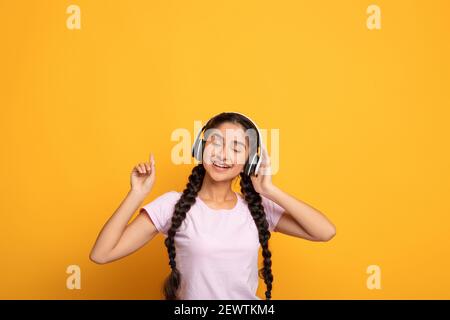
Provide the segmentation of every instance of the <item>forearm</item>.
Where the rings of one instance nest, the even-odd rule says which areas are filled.
[[[91,252],[91,256],[101,256],[106,254],[112,250],[116,245],[118,243],[132,216],[140,206],[145,199],[146,195],[130,189],[122,202],[105,224],[99,234],[95,244]]]
[[[264,195],[271,200],[275,202],[279,205],[299,223],[307,233],[313,237],[321,239],[325,238],[326,239],[333,237],[336,231],[335,227],[325,215],[316,209],[304,202],[295,198],[274,185],[273,184],[269,191]]]

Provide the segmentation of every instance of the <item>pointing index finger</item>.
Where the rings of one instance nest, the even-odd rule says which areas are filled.
[[[153,167],[155,164],[153,153],[152,152],[150,159],[150,161]]]

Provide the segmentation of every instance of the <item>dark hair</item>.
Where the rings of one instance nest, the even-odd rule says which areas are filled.
[[[171,272],[164,282],[163,290],[166,300],[178,300],[177,291],[181,282],[181,274],[176,266],[175,234],[185,218],[187,213],[195,202],[198,193],[201,188],[205,172],[205,167],[201,163],[194,167],[180,198],[175,205],[170,227],[165,242],[168,251],[169,259],[169,264],[171,267]],[[249,176],[242,172],[240,174],[240,183],[241,191],[246,201],[258,231],[260,244],[262,248],[263,262],[263,266],[259,271],[259,275],[265,282],[267,289],[265,293],[266,300],[270,300],[272,287],[273,277],[271,267],[271,253],[269,249],[268,241],[271,236],[260,194],[256,192]],[[212,128],[217,128],[222,122],[229,122],[239,124],[246,129],[258,130],[247,118],[237,113],[229,112],[223,112],[209,120],[205,126],[205,130]]]

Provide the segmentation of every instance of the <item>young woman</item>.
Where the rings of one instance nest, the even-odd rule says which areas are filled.
[[[335,227],[321,212],[288,194],[272,183],[270,161],[267,151],[260,143],[261,161],[256,175],[250,175],[246,165],[254,154],[253,141],[246,131],[258,129],[253,122],[239,113],[225,112],[210,119],[204,127],[204,132],[214,132],[204,135],[201,163],[194,167],[183,192],[170,191],[163,194],[141,208],[141,204],[152,189],[155,181],[155,161],[152,154],[149,162],[140,163],[133,168],[131,175],[131,187],[126,197],[102,229],[90,254],[90,260],[101,264],[110,262],[131,254],[149,241],[159,232],[164,233],[171,271],[164,283],[163,290],[166,299],[260,299],[256,294],[258,283],[258,275],[263,278],[267,289],[264,295],[270,300],[273,281],[271,255],[268,242],[272,231],[312,241],[329,241],[335,234]],[[263,267],[258,271],[258,257],[259,245],[262,249]],[[240,179],[240,194],[232,190],[233,183]],[[128,223],[132,215],[140,207],[140,213],[132,222]]]

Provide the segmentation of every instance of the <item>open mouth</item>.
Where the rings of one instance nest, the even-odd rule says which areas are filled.
[[[226,169],[231,168],[231,165],[227,165],[222,163],[214,162],[213,161],[213,166],[214,166],[221,169]]]

